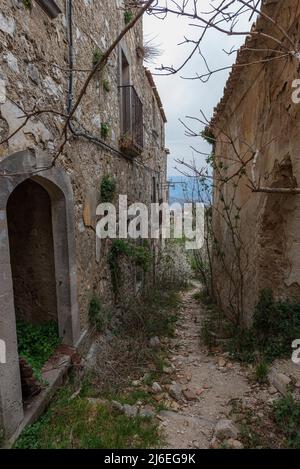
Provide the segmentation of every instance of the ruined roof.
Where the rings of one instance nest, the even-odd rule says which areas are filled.
[[[167,121],[166,115],[165,113],[162,102],[155,83],[153,78],[152,74],[149,69],[145,68],[145,73],[151,87],[155,96],[160,112],[162,118],[165,124]]]
[[[267,52],[260,52],[264,56],[259,56],[249,49],[253,49],[264,46],[267,50],[266,38],[262,38],[259,34],[260,31],[270,28],[270,24],[266,18],[260,15],[252,25],[251,32],[256,32],[258,35],[250,34],[246,37],[245,42],[238,51],[236,61],[233,66],[224,88],[224,92],[223,96],[216,107],[214,109],[213,116],[209,125],[210,129],[213,129],[220,118],[224,117],[228,103],[238,84],[241,80],[242,75],[246,69],[245,64],[257,63],[257,61],[263,59]],[[273,4],[264,4],[264,8],[270,9],[270,6],[272,5],[274,11],[280,4],[275,0]],[[270,11],[267,11],[268,15],[270,16]],[[276,14],[280,10],[277,9]],[[262,45],[262,40],[265,43]],[[272,46],[274,50],[276,47]]]

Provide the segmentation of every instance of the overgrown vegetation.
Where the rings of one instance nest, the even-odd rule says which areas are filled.
[[[103,82],[103,87],[104,91],[109,92],[110,92],[110,82],[106,79],[104,79]]]
[[[212,132],[209,128],[204,128],[206,129],[201,132],[201,136],[208,144],[212,145],[215,145],[216,139],[213,133]]]
[[[126,334],[135,335],[137,332],[142,333],[148,338],[157,336],[160,337],[173,337],[176,323],[178,318],[178,310],[180,303],[180,293],[173,290],[162,291],[162,290],[152,289],[140,302],[135,301],[126,307],[122,320],[122,327],[126,330]]]
[[[100,194],[101,202],[106,203],[112,202],[114,198],[116,190],[116,180],[112,177],[108,175],[106,175],[101,179]]]
[[[263,290],[261,294],[259,302],[255,309],[252,328],[244,330],[239,330],[230,341],[229,350],[232,356],[240,361],[252,363],[259,360],[263,360],[268,363],[272,362],[275,358],[282,358],[289,357],[291,353],[291,345],[295,337],[300,337],[300,303],[285,300],[275,301],[271,290]]]
[[[101,136],[103,139],[107,139],[109,135],[110,128],[108,123],[106,122],[102,122],[101,125],[101,130],[100,128]]]
[[[122,394],[124,389],[133,379],[140,379],[145,373],[145,384],[151,384],[160,377],[166,364],[166,356],[163,345],[165,338],[174,336],[180,303],[180,294],[176,291],[172,290],[158,291],[154,289],[143,298],[138,298],[124,305],[121,313],[115,315],[109,326],[109,336],[102,336],[97,350],[94,368],[93,386],[99,394]],[[158,336],[163,344],[157,349],[153,349],[150,344],[150,338]],[[150,381],[146,383],[146,374]]]
[[[291,394],[286,397],[282,398],[275,403],[273,409],[274,419],[276,423],[287,439],[288,447],[295,449],[300,449],[300,402],[295,401]]]
[[[232,408],[231,407],[230,417],[240,429],[239,439],[243,444],[245,449],[282,449],[287,447],[286,438],[274,420],[273,411],[266,404],[264,400],[260,400],[254,408],[248,405],[241,399],[232,399],[230,403]]]
[[[25,359],[32,368],[34,373],[37,378],[40,378],[40,373],[43,366],[54,353],[60,342],[58,331],[58,325],[55,321],[51,321],[39,324],[34,324],[22,321],[17,321],[17,332],[19,355]]]
[[[173,336],[180,306],[180,294],[172,290],[158,291],[154,290],[149,295],[126,308],[119,321],[112,326],[109,340],[102,337],[96,355],[98,361],[86,377],[80,387],[71,381],[59,392],[46,412],[37,422],[24,430],[14,447],[21,449],[132,449],[161,447],[162,443],[158,422],[154,417],[139,417],[131,418],[113,409],[112,399],[122,404],[150,406],[156,412],[164,409],[164,402],[157,402],[148,387],[161,376],[160,383],[171,383],[171,377],[162,371],[168,364],[166,360],[166,350],[163,345],[164,338]],[[90,315],[97,318],[102,308],[99,300],[95,296],[90,303]],[[149,339],[155,336],[161,337],[161,346],[158,350],[152,348]],[[141,384],[139,388],[132,387],[132,379],[139,379]]]
[[[107,313],[104,308],[99,299],[96,295],[94,295],[91,300],[89,306],[89,320],[91,325],[94,326],[97,332],[103,332],[105,329],[108,323],[108,317]]]
[[[133,14],[132,10],[125,10],[124,15],[124,20],[126,25],[130,23],[133,20],[134,16],[134,12]]]
[[[169,240],[160,250],[156,259],[156,274],[158,282],[168,288],[173,289],[179,289],[186,288],[192,275],[192,273],[189,256],[185,247],[185,239],[175,240]]]
[[[255,372],[255,378],[258,383],[263,384],[267,383],[268,381],[269,366],[265,361],[261,361],[256,365]]]
[[[96,65],[101,59],[103,55],[103,52],[98,48],[97,48],[93,50],[92,60],[92,64],[95,68]]]
[[[30,0],[23,0],[23,4],[25,8],[25,9],[30,10],[31,10],[32,6],[32,1]]]
[[[70,384],[59,392],[47,411],[36,423],[25,429],[16,443],[15,448],[20,449],[126,449],[153,448],[159,445],[159,435],[158,424],[152,418],[130,418],[113,410],[109,403],[102,400],[96,401],[90,400],[82,392],[74,398],[75,387]]]
[[[201,328],[200,336],[203,343],[209,348],[211,348],[217,345],[217,340],[221,340],[226,339],[226,340],[230,337],[232,337],[234,329],[232,323],[224,317],[224,314],[220,310],[210,295],[210,293],[206,288],[196,293],[194,296],[195,299],[205,305],[208,315],[203,322]]]
[[[121,268],[119,262],[121,256],[125,256],[129,259],[137,266],[143,269],[144,273],[148,271],[150,267],[152,259],[152,254],[149,243],[145,242],[141,245],[137,245],[132,243],[121,239],[113,239],[109,255],[109,264],[114,292],[117,293],[119,288],[121,275]]]

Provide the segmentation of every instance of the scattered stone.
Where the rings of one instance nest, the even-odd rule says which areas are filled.
[[[217,438],[214,437],[211,441],[209,446],[211,450],[212,449],[218,449],[220,445],[219,440],[218,442]]]
[[[244,447],[242,443],[238,440],[236,440],[231,438],[227,440],[226,443],[229,448],[235,450],[239,450],[244,449]]]
[[[180,401],[182,396],[182,388],[178,383],[174,382],[173,382],[171,386],[170,385],[169,393],[171,397],[178,401]]]
[[[116,401],[112,401],[111,404],[113,409],[120,412],[123,412],[123,405],[120,403]]]
[[[145,418],[151,418],[155,417],[155,413],[152,408],[148,407],[143,407],[145,408],[140,409],[139,414],[140,417]]]
[[[87,398],[87,400],[91,405],[96,407],[101,405],[102,406],[107,404],[107,401],[105,399],[97,398]],[[78,396],[77,392],[73,394],[70,399],[71,400],[75,398]],[[77,396],[76,395],[77,393]]]
[[[163,391],[160,385],[158,384],[160,383],[155,382],[153,383],[151,388],[153,393],[157,394],[162,392]]]
[[[295,387],[298,389],[300,389],[300,380],[295,383]]]
[[[239,433],[239,430],[231,420],[223,419],[217,423],[215,430],[215,437],[221,441],[231,439],[236,439]]]
[[[151,348],[156,349],[160,349],[161,343],[159,337],[155,337],[151,338],[149,343]]]
[[[220,368],[224,368],[226,365],[226,361],[222,356],[218,361],[218,365]]]
[[[287,396],[289,392],[289,386],[291,383],[291,379],[287,376],[282,373],[278,373],[277,371],[273,370],[272,370],[269,375],[269,380],[270,382],[282,395]]]
[[[133,406],[126,404],[123,407],[123,411],[126,416],[130,418],[133,418],[137,416],[139,410],[137,406]]]
[[[172,401],[170,405],[170,408],[176,412],[178,412],[181,408],[179,404],[175,401]]]
[[[192,390],[188,389],[187,389],[183,391],[183,394],[186,400],[190,401],[197,400],[197,396]]]
[[[272,385],[268,388],[268,390],[269,394],[273,395],[277,393],[278,392],[276,388]]]
[[[140,381],[136,380],[134,381],[132,381],[132,386],[134,387],[138,387],[140,385]]]
[[[163,367],[163,373],[168,374],[172,374],[174,372],[173,368],[169,367]]]

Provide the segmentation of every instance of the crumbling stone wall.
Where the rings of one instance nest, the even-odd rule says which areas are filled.
[[[217,165],[228,168],[226,175],[229,179],[240,166],[236,151],[244,161],[257,151],[259,152],[255,169],[256,181],[262,186],[274,188],[298,187],[300,178],[299,139],[300,106],[292,101],[292,82],[299,77],[299,60],[291,56],[245,67],[234,67],[225,89],[223,98],[216,109],[211,125],[212,130],[216,138],[215,152]],[[272,289],[276,297],[300,298],[300,200],[298,195],[263,193],[253,193],[248,180],[252,178],[252,162],[246,166],[245,173],[238,181],[238,188],[234,185],[236,179],[226,184],[224,191],[226,205],[234,198],[236,206],[240,209],[237,214],[232,213],[233,221],[236,214],[239,218],[238,229],[243,247],[244,285],[242,323],[249,324],[260,290],[267,287]],[[264,11],[281,25],[296,42],[299,37],[300,22],[299,24],[300,7],[297,1],[293,0],[265,2]],[[224,204],[220,199],[220,191],[216,188],[214,196],[215,207],[213,219],[214,233],[228,266],[234,254],[230,230],[222,215],[224,211]],[[251,49],[275,49],[277,45],[254,34],[240,50],[237,60],[238,65],[250,63],[270,56],[270,52],[261,53],[251,52]],[[220,303],[224,310],[229,309],[230,284],[229,277],[219,257],[215,255],[214,268],[214,277]],[[281,32],[264,18],[260,17],[257,21],[255,29],[280,38],[287,48],[292,46],[282,36]],[[238,276],[236,266],[232,264],[231,269],[233,276]],[[214,184],[220,188],[216,171]],[[235,149],[229,140],[235,142]]]
[[[88,326],[88,304],[94,292],[104,301],[113,302],[111,279],[107,258],[110,247],[110,241],[102,242],[100,247],[96,241],[95,228],[96,224],[95,209],[100,200],[99,196],[101,181],[105,174],[115,178],[117,183],[116,194],[128,194],[128,204],[139,201],[150,205],[152,195],[152,177],[157,179],[157,199],[165,198],[162,183],[166,177],[166,154],[164,146],[164,114],[137,49],[144,44],[141,20],[113,53],[104,71],[95,76],[76,113],[76,119],[81,128],[101,139],[101,123],[109,123],[109,134],[104,143],[116,150],[93,143],[87,139],[74,137],[66,145],[56,164],[64,169],[71,179],[75,202],[76,242],[78,297],[82,330]],[[50,109],[66,114],[67,94],[69,82],[68,44],[66,2],[62,0],[56,2],[63,13],[52,21],[33,0],[31,9],[25,8],[21,0],[0,0],[0,78],[5,81],[7,94],[6,101],[0,105],[0,135],[3,140],[21,124],[24,110],[41,109]],[[74,64],[73,85],[73,97],[76,97],[92,65],[93,54],[96,49],[104,51],[125,25],[124,19],[123,2],[115,0],[77,0],[73,3],[73,54]],[[130,66],[131,82],[143,104],[144,150],[140,157],[126,159],[120,153],[119,142],[121,133],[120,112],[120,55],[122,49],[126,53]],[[46,151],[52,158],[56,153],[64,121],[59,114],[43,113],[32,117],[23,129],[7,142],[0,146],[0,158],[28,148]],[[153,111],[156,115],[157,129],[153,130]],[[135,281],[130,275],[127,280],[129,287]],[[104,89],[104,81],[109,83],[109,91]]]

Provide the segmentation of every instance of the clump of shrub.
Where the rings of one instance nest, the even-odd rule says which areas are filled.
[[[108,175],[107,175],[102,178],[100,189],[100,194],[101,202],[105,203],[112,202],[114,198],[116,190],[116,180],[112,177]]]
[[[229,350],[233,357],[242,361],[251,363],[256,362],[259,356],[268,363],[277,358],[282,358],[289,357],[291,353],[291,345],[294,339],[300,336],[300,303],[285,300],[275,301],[271,290],[263,290],[255,310],[252,328],[243,330],[239,329],[229,344]]]
[[[167,289],[164,291],[154,288],[153,290],[144,295],[141,299],[133,301],[124,307],[124,313],[121,320],[121,326],[126,335],[131,337],[138,336],[150,339],[152,337],[173,337],[175,332],[177,322],[179,315],[180,293],[176,291]]]
[[[263,384],[267,383],[268,381],[269,365],[263,360],[259,362],[258,362],[255,369],[255,378],[258,383]]]
[[[23,4],[25,8],[25,9],[30,10],[32,7],[32,1],[30,0],[23,0]]]
[[[110,82],[106,79],[104,79],[103,82],[103,87],[104,91],[109,92],[110,92],[111,87],[110,86]]]
[[[157,257],[156,273],[158,282],[169,288],[187,288],[188,282],[192,275],[191,264],[184,246],[175,241],[169,241],[160,251]]]
[[[132,10],[126,10],[124,13],[124,20],[126,25],[130,23],[133,19],[134,18],[134,14],[133,14]]]
[[[109,255],[109,263],[114,291],[117,292],[120,283],[121,271],[119,260],[120,256],[125,256],[130,259],[138,267],[142,268],[144,272],[148,271],[150,267],[152,259],[152,254],[149,243],[144,242],[143,245],[137,245],[127,241],[120,239],[113,240]]]
[[[108,123],[107,122],[103,122],[102,124],[101,122],[101,128],[100,133],[101,131],[101,136],[103,139],[107,139],[109,135],[110,128]]]
[[[273,408],[273,416],[275,421],[281,430],[287,438],[288,446],[289,448],[298,449],[300,448],[300,403],[294,400],[293,396],[290,394],[286,397],[284,397],[275,402]]]
[[[95,67],[102,57],[103,55],[102,51],[98,48],[97,48],[93,50],[92,61],[92,65]]]
[[[101,332],[105,329],[106,323],[106,316],[102,305],[99,299],[96,295],[94,295],[91,300],[89,306],[89,318],[90,324],[94,326],[97,332]]]

